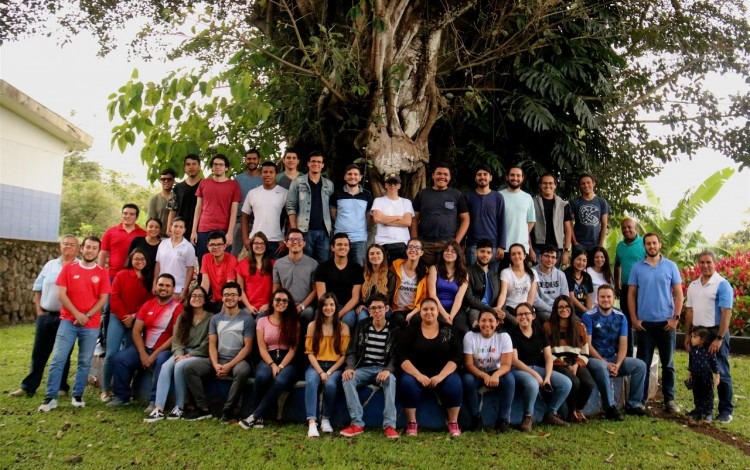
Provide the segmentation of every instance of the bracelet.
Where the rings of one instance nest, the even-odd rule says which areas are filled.
[[[327,372],[323,371],[322,371],[318,373],[320,374],[318,375],[327,374]]]
[[[273,361],[269,361],[271,362],[267,362],[267,364],[269,367],[275,364],[274,363]]]

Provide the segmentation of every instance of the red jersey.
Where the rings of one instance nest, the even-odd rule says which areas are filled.
[[[129,248],[133,239],[140,236],[143,237],[147,236],[146,232],[136,224],[133,230],[128,232],[124,229],[121,223],[106,230],[102,237],[101,246],[101,251],[109,251],[109,277],[113,279],[118,272],[124,268],[127,261],[128,253]]]
[[[164,305],[159,304],[158,300],[155,298],[142,305],[137,314],[136,319],[144,322],[144,344],[147,349],[154,350],[158,348],[172,337],[175,323],[177,318],[182,311],[182,304],[171,299]]]
[[[237,202],[238,204],[242,202],[242,196],[240,187],[237,181],[229,179],[223,182],[217,182],[212,178],[208,178],[200,181],[196,196],[202,199],[202,209],[200,219],[198,222],[198,232],[227,231],[229,226],[232,203]]]
[[[147,301],[154,297],[150,290],[147,289],[142,279],[139,279],[133,269],[119,271],[112,284],[112,290],[110,300],[110,312],[114,314],[121,320],[127,315],[137,313],[140,307]]]
[[[108,273],[97,265],[89,268],[82,266],[78,260],[64,266],[57,279],[56,286],[65,287],[67,296],[78,311],[85,314],[100,300],[102,294],[109,294],[111,290]],[[85,328],[100,328],[101,310],[98,310],[86,324]],[[72,322],[77,321],[72,313],[64,306],[61,308],[60,319]]]
[[[207,253],[203,256],[200,270],[201,274],[208,275],[212,294],[211,294],[213,301],[218,302],[222,300],[222,287],[226,282],[236,280],[236,271],[238,264],[236,257],[229,253],[225,252],[221,264],[217,264],[211,254]]]

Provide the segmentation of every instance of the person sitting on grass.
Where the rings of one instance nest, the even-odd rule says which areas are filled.
[[[233,420],[235,409],[241,398],[251,372],[251,367],[247,359],[251,351],[255,334],[255,320],[247,310],[238,308],[242,292],[241,288],[237,282],[231,281],[222,285],[223,310],[210,319],[208,334],[208,358],[197,358],[189,362],[184,368],[185,379],[189,390],[195,401],[197,407],[183,417],[189,421],[203,420],[212,417],[204,389],[203,380],[209,378],[232,378],[232,384],[222,411],[221,424],[227,424]]]
[[[330,418],[336,405],[336,401],[341,383],[341,377],[350,336],[348,326],[340,321],[336,299],[334,293],[325,293],[320,300],[314,321],[308,325],[305,344],[306,351],[310,364],[305,374],[305,406],[308,423],[308,437],[319,437],[317,425],[318,405],[318,391],[321,381],[324,385],[323,404],[321,412],[321,431],[325,433],[332,433],[333,429],[330,422]]]
[[[276,402],[283,391],[293,385],[297,375],[297,369],[294,361],[298,343],[299,329],[299,317],[293,298],[289,291],[283,288],[279,288],[273,294],[270,301],[271,306],[269,315],[259,319],[257,326],[257,341],[261,360],[257,365],[253,392],[255,409],[249,416],[239,422],[242,429],[264,428],[264,416],[267,410]]]
[[[510,336],[505,332],[497,332],[499,321],[496,311],[490,310],[483,310],[478,317],[479,332],[469,332],[464,336],[463,345],[465,371],[462,378],[466,401],[472,420],[472,431],[479,431],[482,427],[482,418],[480,414],[478,387],[483,384],[488,390],[485,395],[491,392],[499,393],[499,405],[494,427],[499,433],[508,432],[511,408],[515,389],[515,377],[510,373],[513,357],[513,346]],[[480,240],[477,250],[477,259],[483,256]]]
[[[197,286],[192,289],[185,304],[183,312],[178,318],[175,324],[172,345],[172,355],[162,366],[157,383],[155,408],[149,416],[143,420],[147,423],[152,423],[165,419],[173,420],[182,418],[187,388],[184,372],[185,366],[196,359],[208,357],[208,331],[212,314],[204,309],[205,304],[208,299],[208,294],[202,287]],[[165,416],[164,411],[168,394],[174,382],[174,391],[175,405],[169,415]]]
[[[399,435],[395,428],[397,415],[395,402],[396,386],[394,345],[399,328],[386,319],[387,304],[385,296],[374,294],[369,297],[368,311],[370,318],[358,322],[353,339],[349,344],[346,354],[346,369],[343,374],[343,387],[351,422],[340,434],[346,437],[352,437],[364,433],[363,409],[357,390],[359,386],[375,384],[382,388],[384,396],[383,427],[385,436],[390,439],[398,439]]]
[[[462,435],[457,420],[463,398],[461,380],[456,371],[461,362],[461,339],[451,325],[440,325],[439,319],[438,301],[432,298],[426,298],[420,305],[421,323],[410,324],[401,335],[398,344],[397,350],[400,355],[399,363],[403,373],[399,380],[401,399],[407,421],[406,436],[416,436],[418,432],[418,424],[416,420],[416,410],[421,402],[425,389],[434,389],[447,412],[447,425],[451,438]]]

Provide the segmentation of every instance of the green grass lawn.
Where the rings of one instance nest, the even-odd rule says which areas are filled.
[[[333,435],[314,440],[306,438],[306,426],[270,424],[263,430],[244,431],[236,425],[227,427],[213,420],[194,423],[165,421],[149,425],[143,423],[142,405],[116,410],[107,409],[98,400],[98,389],[86,388],[86,409],[74,409],[68,400],[61,400],[59,409],[46,414],[35,411],[43,397],[12,399],[6,393],[17,389],[27,369],[33,334],[31,325],[0,329],[0,339],[4,352],[0,360],[0,443],[0,468],[56,468],[74,465],[87,468],[371,468],[377,466],[388,468],[543,468],[704,468],[720,466],[727,468],[750,468],[750,458],[735,447],[695,432],[677,422],[653,418],[627,418],[622,424],[596,419],[587,424],[561,429],[539,425],[531,434],[466,433],[458,439],[450,439],[445,432],[420,432],[419,437],[390,442],[376,429],[352,440]],[[744,443],[750,439],[747,379],[750,375],[750,359],[733,358],[737,408],[734,422],[724,427]],[[681,387],[678,399],[685,409],[691,404],[689,392]],[[685,374],[686,355],[678,354],[679,377]]]

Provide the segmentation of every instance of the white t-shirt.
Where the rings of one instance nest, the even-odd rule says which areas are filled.
[[[401,266],[401,283],[394,296],[394,303],[398,310],[403,310],[408,306],[413,305],[415,301],[418,285],[416,272],[413,277],[407,277],[403,266]]]
[[[607,284],[603,273],[599,273],[595,271],[593,267],[589,267],[585,271],[591,276],[593,287],[593,305],[596,306],[598,305],[598,290],[601,285]]]
[[[495,333],[489,338],[484,338],[479,332],[469,332],[464,336],[463,343],[463,353],[473,355],[473,362],[476,367],[484,372],[490,373],[500,368],[500,363],[501,355],[505,353],[512,353],[513,349],[512,341],[509,335],[504,332]]]
[[[379,210],[383,215],[394,216],[401,216],[407,213],[411,213],[414,217],[414,212],[412,203],[409,199],[401,198],[394,200],[390,199],[386,196],[382,196],[374,199],[371,211]],[[410,236],[409,227],[402,227],[388,226],[381,224],[376,224],[375,244],[387,244],[403,242],[408,243]]]
[[[537,273],[532,269],[533,279],[525,272],[521,278],[516,277],[511,268],[503,269],[500,276],[502,282],[508,283],[505,305],[515,308],[519,303],[528,302],[528,295],[533,281],[537,281]]]
[[[188,240],[184,239],[174,248],[170,237],[160,242],[157,252],[156,261],[160,263],[160,274],[167,273],[175,277],[175,293],[181,293],[185,287],[187,267],[196,265],[196,256],[194,247]]]
[[[272,189],[267,189],[262,186],[257,187],[249,191],[245,199],[241,209],[242,213],[249,215],[254,214],[254,220],[249,238],[252,239],[255,233],[260,231],[264,233],[269,241],[276,242],[282,241],[284,237],[281,226],[281,213],[285,209],[288,190],[279,185],[275,185]]]

